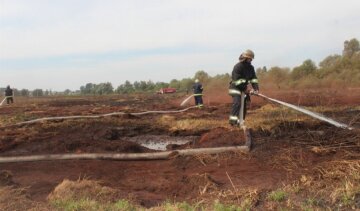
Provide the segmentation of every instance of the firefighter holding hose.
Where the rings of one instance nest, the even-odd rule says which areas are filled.
[[[13,103],[13,91],[10,87],[9,84],[5,90],[5,95],[7,102],[7,104]]]
[[[195,102],[195,104],[198,108],[202,108],[203,106],[203,101],[202,97],[203,87],[201,83],[200,83],[198,79],[195,79],[195,82],[193,86],[193,93],[195,94],[193,94]]]
[[[250,93],[258,94],[259,89],[258,80],[254,68],[251,63],[254,58],[254,52],[250,50],[247,50],[241,54],[239,58],[239,62],[234,66],[232,73],[232,79],[230,83],[229,92],[233,99],[232,109],[229,118],[229,123],[234,126],[241,124],[245,118],[246,112],[246,102],[250,100]],[[244,98],[243,103],[242,114],[240,114],[241,104],[241,97],[242,93]],[[252,88],[248,89],[248,84],[251,84]]]

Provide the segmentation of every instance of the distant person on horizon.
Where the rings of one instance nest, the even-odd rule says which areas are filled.
[[[234,126],[238,125],[240,124],[240,120],[239,116],[241,107],[241,93],[244,93],[245,95],[243,114],[243,120],[245,119],[246,111],[246,102],[250,100],[250,93],[257,94],[259,90],[258,81],[254,68],[251,63],[254,58],[254,52],[250,50],[247,50],[241,54],[239,58],[239,62],[233,68],[229,90],[229,94],[233,97],[233,102],[231,112],[229,118],[229,123]],[[248,84],[251,83],[252,88],[248,90]]]
[[[13,91],[10,87],[9,84],[5,90],[5,95],[7,102],[7,104],[13,103]]]
[[[195,82],[193,86],[193,93],[195,94],[193,94],[195,101],[195,105],[200,108],[203,107],[203,101],[202,97],[203,93],[202,95],[203,89],[202,85],[197,78],[196,80],[195,78]]]

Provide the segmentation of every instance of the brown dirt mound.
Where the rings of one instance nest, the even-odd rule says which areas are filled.
[[[4,186],[13,185],[15,184],[12,179],[13,178],[13,174],[10,171],[6,170],[1,170],[0,173],[0,186]]]
[[[196,145],[194,145],[198,148],[213,147],[230,146],[233,146],[244,145],[245,141],[244,133],[242,129],[237,129],[231,130],[224,128],[216,128],[202,135],[200,139]]]
[[[47,198],[49,201],[64,200],[72,199],[73,200],[87,199],[105,202],[111,202],[115,201],[120,197],[117,191],[109,187],[103,186],[97,181],[85,179],[83,179],[76,181],[72,181],[65,179],[58,185],[55,188],[48,196]]]
[[[24,189],[16,189],[9,186],[1,187],[0,185],[0,210],[31,210],[42,211],[49,210],[49,207],[46,206],[37,202],[35,202],[28,198]]]

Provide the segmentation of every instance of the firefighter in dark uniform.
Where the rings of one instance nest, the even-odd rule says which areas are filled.
[[[13,91],[10,87],[9,84],[5,90],[5,96],[7,100],[7,104],[13,103]]]
[[[203,101],[202,97],[203,93],[202,95],[203,89],[202,84],[200,83],[198,79],[197,80],[196,78],[195,83],[193,86],[193,93],[195,94],[193,94],[195,101],[195,105],[200,108],[203,107]]]
[[[240,123],[239,116],[241,104],[241,93],[243,92],[246,94],[244,106],[243,118],[245,119],[246,111],[246,102],[250,100],[250,93],[257,94],[259,90],[258,81],[254,68],[251,63],[254,58],[254,54],[252,50],[247,50],[239,56],[239,61],[234,67],[232,73],[232,81],[230,82],[229,93],[233,97],[233,102],[231,112],[229,119],[229,123],[232,125],[237,125]],[[248,88],[248,84],[251,83],[252,88],[249,92]]]

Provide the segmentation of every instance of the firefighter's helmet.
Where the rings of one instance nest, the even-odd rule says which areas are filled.
[[[245,59],[246,58],[254,59],[254,52],[253,51],[248,49],[248,51],[247,49],[244,53],[243,51],[242,55]]]

